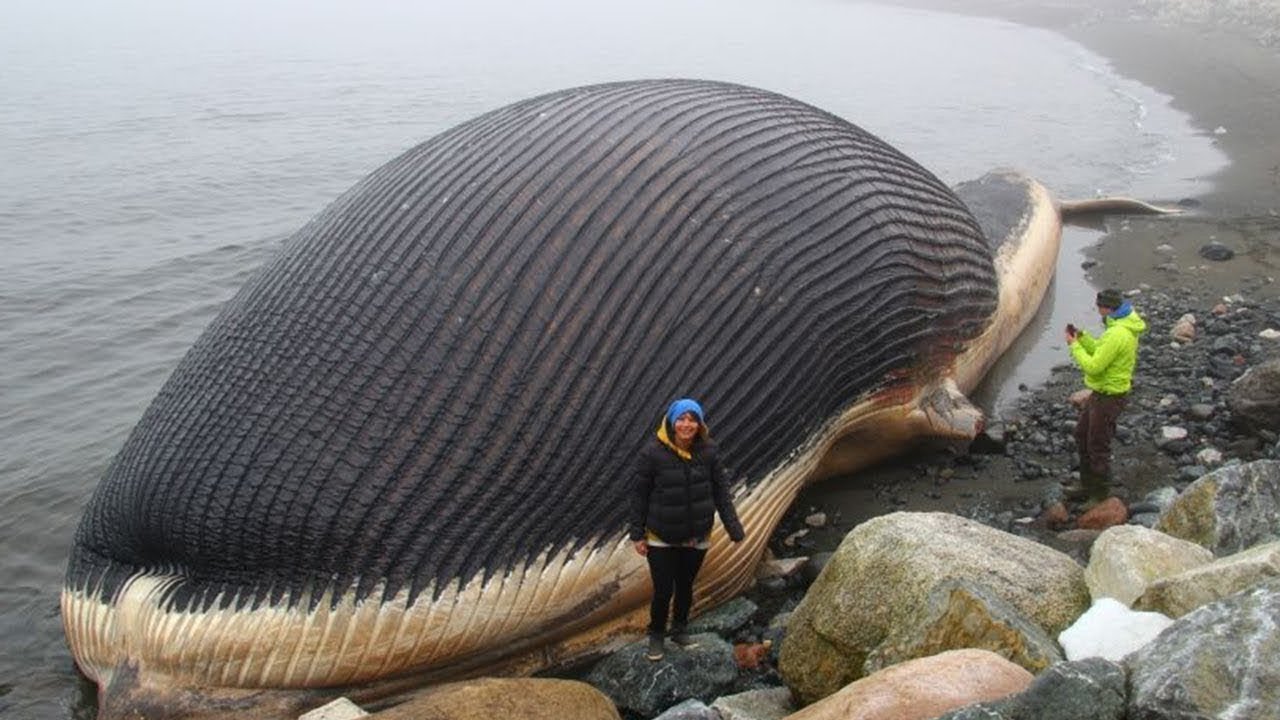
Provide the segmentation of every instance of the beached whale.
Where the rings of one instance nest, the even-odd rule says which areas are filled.
[[[784,96],[732,84],[673,80],[606,84],[552,93],[490,112],[417,146],[368,176],[306,225],[226,306],[189,351],[136,426],[87,505],[70,558],[61,601],[67,639],[80,670],[100,685],[100,717],[288,716],[338,693],[368,698],[467,673],[523,671],[557,662],[643,627],[649,576],[624,534],[633,458],[671,398],[701,398],[730,470],[748,541],[730,545],[718,527],[697,590],[703,608],[744,589],[776,523],[805,483],[865,467],[927,436],[972,438],[983,418],[964,396],[1028,323],[1050,282],[1059,245],[1061,213],[1043,186],[1015,173],[995,173],[953,191],[899,151],[838,117]]]

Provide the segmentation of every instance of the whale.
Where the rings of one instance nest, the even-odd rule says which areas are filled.
[[[1108,198],[1064,205],[1037,181],[1008,169],[951,188],[902,152],[843,118],[784,95],[731,83],[672,79],[608,83],[557,91],[502,107],[446,130],[375,170],[310,220],[230,299],[177,365],[102,476],[77,526],[60,600],[66,639],[77,666],[98,688],[99,718],[292,717],[339,695],[384,702],[434,683],[476,675],[531,673],[636,637],[646,622],[649,574],[625,535],[635,456],[674,397],[699,397],[724,461],[747,540],[731,544],[718,524],[696,590],[696,611],[721,603],[748,588],[771,533],[803,487],[826,478],[852,475],[928,439],[971,440],[985,421],[967,396],[1032,319],[1052,279],[1066,213],[1133,209]]]

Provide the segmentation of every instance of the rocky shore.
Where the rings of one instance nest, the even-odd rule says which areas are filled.
[[[1120,420],[1115,451],[1116,496],[1092,508],[1062,502],[1061,482],[1072,478],[1074,411],[1067,398],[1080,387],[1079,371],[1065,362],[969,448],[941,447],[850,480],[872,485],[879,506],[870,519],[850,519],[799,503],[778,527],[752,590],[693,621],[696,648],[669,647],[662,662],[647,661],[643,642],[633,643],[581,666],[520,680],[484,680],[452,686],[374,717],[487,717],[508,712],[527,717],[693,720],[818,720],[837,717],[982,719],[1224,717],[1280,718],[1280,636],[1272,619],[1280,609],[1280,300],[1271,279],[1259,275],[1222,297],[1179,281],[1124,289],[1148,323],[1130,404]],[[1189,271],[1224,259],[1223,249],[1207,241],[1193,259],[1174,259],[1167,248],[1152,247],[1149,262]],[[964,488],[986,486],[995,478],[1019,492],[1014,502],[984,500]],[[945,512],[907,511],[950,498],[957,503]]]

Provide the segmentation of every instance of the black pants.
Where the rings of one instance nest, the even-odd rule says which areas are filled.
[[[685,547],[667,547],[649,546],[647,557],[653,586],[653,594],[650,611],[650,635],[660,635],[665,634],[668,615],[668,609],[671,604],[674,590],[674,609],[673,626],[682,627],[687,624],[691,607],[693,584],[707,550]]]
[[[1111,478],[1111,444],[1116,431],[1117,419],[1127,404],[1127,395],[1104,395],[1095,391],[1084,404],[1079,413],[1075,434],[1080,462],[1080,469],[1082,480],[1087,475],[1104,483]]]

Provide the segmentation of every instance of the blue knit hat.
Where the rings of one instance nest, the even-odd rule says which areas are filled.
[[[672,402],[667,411],[666,418],[669,425],[673,428],[677,418],[688,412],[692,412],[701,424],[705,425],[703,409],[697,401],[690,398],[682,398]]]

